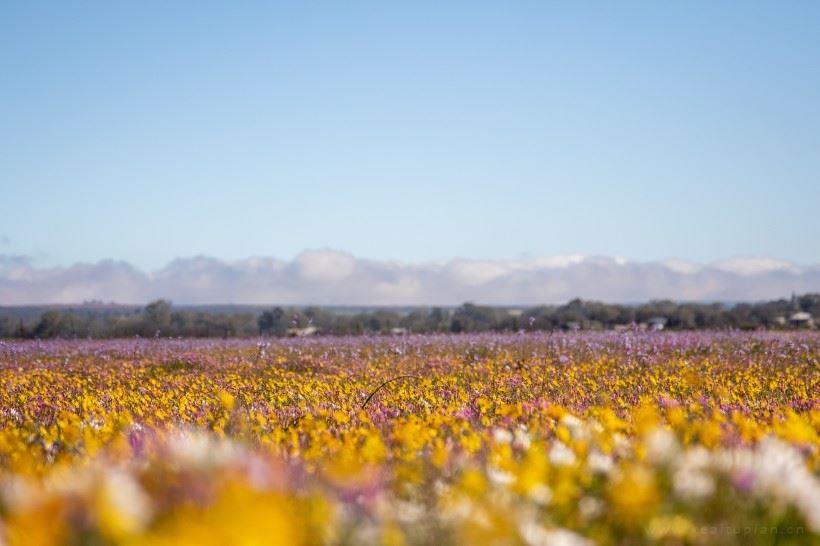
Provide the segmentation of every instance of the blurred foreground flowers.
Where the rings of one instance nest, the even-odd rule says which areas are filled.
[[[427,544],[556,545],[616,544],[807,544],[820,538],[820,373],[820,337],[804,334],[625,334],[581,335],[537,334],[293,340],[259,347],[250,341],[137,340],[109,342],[36,342],[0,344],[0,543],[9,545],[82,544],[106,545]]]

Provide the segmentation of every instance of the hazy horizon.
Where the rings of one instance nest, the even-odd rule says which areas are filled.
[[[660,262],[635,262],[616,257],[572,255],[506,260],[475,260],[463,259],[418,263],[371,260],[329,249],[303,251],[291,260],[257,256],[243,260],[229,261],[203,256],[177,259],[162,268],[147,272],[125,262],[112,260],[54,268],[37,268],[23,257],[0,259],[0,305],[73,304],[94,300],[138,305],[162,297],[180,304],[241,304],[330,305],[353,306],[457,305],[466,301],[496,305],[528,305],[562,303],[577,297],[616,303],[628,303],[662,299],[681,301],[758,301],[815,291],[820,284],[820,264],[801,265],[769,259],[739,258],[704,264],[675,260]]]

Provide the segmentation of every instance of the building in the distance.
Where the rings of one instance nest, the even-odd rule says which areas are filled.
[[[649,330],[654,331],[662,331],[665,327],[668,322],[668,318],[659,316],[657,317],[653,317],[648,320],[648,326]]]
[[[312,336],[317,334],[319,330],[316,326],[311,325],[303,328],[297,328],[295,327],[287,329],[286,333],[288,337],[307,337]]]
[[[792,314],[789,318],[789,324],[794,328],[802,328],[813,329],[815,325],[811,314],[803,311],[799,311]]]

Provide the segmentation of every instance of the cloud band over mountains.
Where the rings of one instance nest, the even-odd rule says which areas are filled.
[[[771,259],[743,258],[702,265],[684,261],[634,262],[612,257],[566,256],[512,260],[470,260],[464,259],[416,264],[371,260],[332,250],[307,250],[289,261],[266,257],[255,257],[237,261],[227,261],[206,257],[180,258],[155,272],[145,272],[125,262],[108,260],[95,263],[53,268],[38,268],[22,256],[0,255],[0,305],[75,303],[92,300],[122,303],[144,303],[162,296],[181,304],[226,303],[258,304],[377,305],[450,305],[470,301],[487,304],[517,304],[560,303],[575,297],[613,302],[635,302],[664,298],[689,301],[752,301],[785,297],[793,293],[820,291],[820,264],[803,266]]]

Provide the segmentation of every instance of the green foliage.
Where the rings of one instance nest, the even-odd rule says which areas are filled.
[[[280,337],[302,333],[308,330],[327,335],[341,335],[538,330],[578,329],[589,330],[636,327],[658,316],[666,319],[666,327],[672,330],[786,328],[788,323],[783,321],[796,311],[803,311],[820,318],[820,294],[807,294],[790,298],[753,304],[740,303],[730,307],[719,303],[677,303],[667,300],[653,301],[639,305],[621,305],[575,299],[560,306],[538,306],[527,309],[511,309],[466,303],[454,309],[418,308],[402,311],[379,309],[354,312],[317,307],[297,308],[274,307],[257,313],[232,307],[207,311],[174,308],[170,301],[159,300],[149,303],[144,309],[121,307],[102,309],[44,309],[33,318],[19,314],[0,314],[0,338],[77,338],[150,337],[250,337],[258,335]]]

